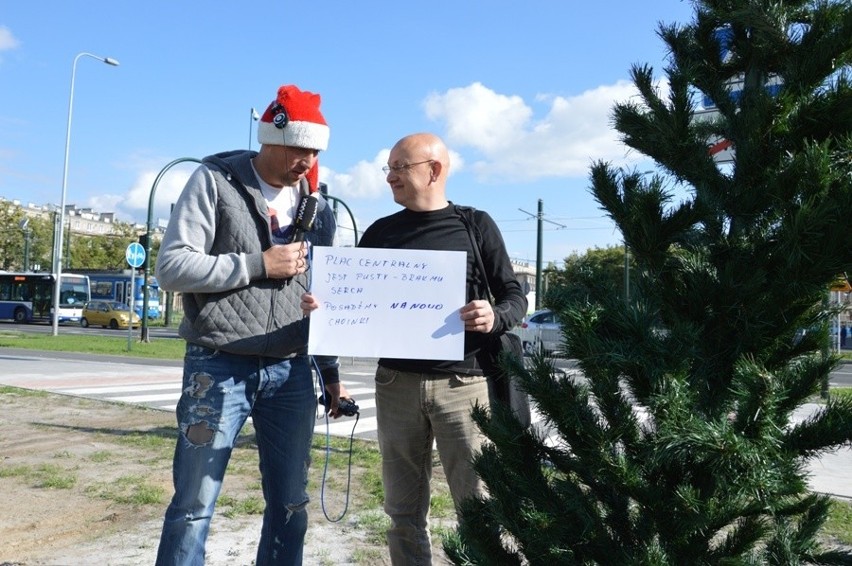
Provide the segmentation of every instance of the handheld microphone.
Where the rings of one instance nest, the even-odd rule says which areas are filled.
[[[359,406],[355,403],[354,399],[350,399],[340,398],[339,401],[338,409],[340,413],[345,416],[354,416],[359,413]],[[327,393],[324,393],[318,396],[318,403],[322,403],[324,405],[326,412],[330,409],[331,399]]]
[[[300,203],[295,215],[293,223],[294,228],[293,237],[291,242],[296,242],[303,241],[305,233],[313,230],[314,225],[319,208],[319,197],[317,193],[311,193],[301,199]]]

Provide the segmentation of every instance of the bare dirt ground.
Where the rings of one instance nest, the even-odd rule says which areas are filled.
[[[0,387],[0,566],[125,566],[154,564],[162,516],[171,494],[171,454],[177,433],[172,413],[131,406]],[[383,534],[386,520],[365,478],[377,472],[376,466],[361,467],[354,461],[348,512],[338,523],[325,519],[319,499],[325,453],[321,447],[315,453],[311,479],[310,525],[305,548],[305,565],[389,565]],[[256,454],[251,436],[247,436],[234,453],[211,528],[206,563],[210,566],[253,565],[262,509]],[[325,491],[325,509],[332,519],[338,518],[346,505],[346,457],[341,457],[335,467],[330,466]],[[436,563],[442,555],[438,541],[434,542]]]

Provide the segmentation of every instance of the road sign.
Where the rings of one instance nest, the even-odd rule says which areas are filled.
[[[713,158],[716,163],[729,163],[734,161],[734,150],[732,142],[722,138],[714,137],[708,140],[708,152]],[[718,110],[714,109],[704,109],[702,110],[696,110],[693,115],[694,121],[703,121],[712,119],[719,115]]]
[[[134,268],[137,268],[142,266],[145,260],[146,254],[144,247],[139,242],[134,242],[129,244],[126,250],[126,259],[129,265]]]

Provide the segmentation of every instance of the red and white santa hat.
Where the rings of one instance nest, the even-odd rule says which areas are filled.
[[[283,85],[278,90],[277,98],[271,102],[261,117],[257,132],[257,137],[260,144],[282,145],[319,150],[327,150],[330,130],[320,110],[321,98],[319,94],[300,90],[296,85]],[[316,163],[307,176],[312,192],[318,189],[318,167]]]

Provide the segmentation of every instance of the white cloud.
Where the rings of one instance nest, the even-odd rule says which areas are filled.
[[[374,198],[390,194],[382,168],[386,164],[390,149],[381,149],[371,161],[362,160],[353,165],[348,171],[339,173],[320,165],[320,180],[329,186],[329,194],[343,198]]]
[[[14,36],[9,28],[4,26],[0,26],[0,51],[3,51],[15,49],[19,47],[20,43]]]
[[[140,219],[147,219],[147,213],[154,182],[163,170],[162,160],[136,156],[127,160],[133,164],[127,167],[136,170],[134,181],[124,194],[120,195],[105,193],[90,198],[87,205],[98,211],[114,211],[121,220],[127,221],[131,218]],[[175,203],[191,174],[199,165],[193,161],[174,165],[165,172],[160,178],[154,194],[153,221],[156,225],[158,218],[167,218],[170,213],[171,204]]]
[[[547,114],[536,120],[533,109],[518,96],[497,93],[479,83],[428,95],[424,104],[429,119],[445,122],[447,144],[472,147],[481,157],[470,166],[480,179],[528,180],[543,177],[586,177],[591,162],[599,159],[624,164],[642,157],[629,154],[629,149],[618,141],[618,135],[611,125],[611,112],[615,102],[627,100],[637,94],[632,84],[621,80],[615,84],[601,86],[572,97],[552,96],[538,96],[537,102],[550,105]]]
[[[523,101],[521,97],[501,95],[476,82],[467,87],[450,89],[444,94],[433,93],[428,96],[424,104],[427,117],[433,120],[445,120],[447,127],[447,142],[476,147],[486,153],[498,153],[515,145],[515,139],[532,117],[533,112]]]

